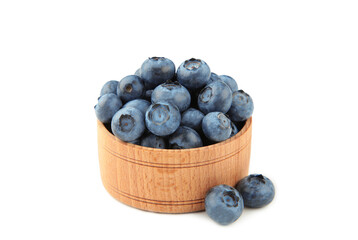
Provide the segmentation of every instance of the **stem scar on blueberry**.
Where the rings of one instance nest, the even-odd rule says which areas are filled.
[[[130,93],[130,91],[131,93],[133,89],[131,84],[127,84],[126,86],[125,84],[125,91]]]

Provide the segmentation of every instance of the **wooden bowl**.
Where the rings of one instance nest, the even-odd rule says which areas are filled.
[[[211,187],[221,184],[233,186],[241,179],[248,175],[251,144],[252,121],[251,117],[237,135],[223,142],[199,148],[174,150],[170,149],[159,149],[144,147],[121,141],[108,131],[101,122],[97,120],[98,132],[98,146],[100,169],[102,181],[105,188],[113,197],[122,202],[133,207],[149,211],[167,213],[179,213],[192,212],[204,210],[204,201],[206,193]]]

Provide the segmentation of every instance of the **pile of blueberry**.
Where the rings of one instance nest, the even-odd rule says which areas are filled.
[[[273,200],[275,193],[275,189],[271,180],[261,174],[252,174],[242,179],[236,184],[235,188],[227,185],[219,185],[210,189],[206,195],[205,202],[205,206],[206,212],[212,220],[222,225],[227,225],[236,221],[241,215],[244,207],[253,208],[260,208],[265,206]]]
[[[153,57],[146,60],[134,75],[125,76],[121,81],[111,80],[103,85],[95,110],[96,116],[115,136],[124,141],[148,147],[166,149],[184,149],[201,147],[223,141],[233,136],[239,132],[253,112],[254,105],[251,97],[242,90],[238,90],[237,82],[229,76],[225,75],[219,76],[211,71],[207,63],[202,60],[194,58],[184,61],[176,71],[173,61],[163,57]]]

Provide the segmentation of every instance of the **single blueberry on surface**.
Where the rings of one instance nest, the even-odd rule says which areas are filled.
[[[204,117],[202,121],[202,129],[205,136],[211,140],[216,142],[220,142],[225,140],[229,138],[232,132],[231,123],[230,119],[226,117],[223,113],[219,112],[211,112]]]
[[[275,189],[273,184],[271,180],[261,174],[252,174],[240,180],[235,187],[241,194],[244,200],[245,207],[255,208],[259,208],[265,206],[270,203],[273,199],[275,194]]]
[[[144,86],[143,80],[139,77],[135,75],[131,75],[124,77],[119,83],[117,89],[117,95],[119,95],[120,96],[122,101],[126,102],[139,98],[141,98],[145,91]]]
[[[189,127],[197,131],[199,131],[201,130],[201,126],[202,120],[203,119],[205,115],[200,111],[194,108],[189,108],[189,109],[182,113],[181,120],[181,125]]]
[[[222,184],[224,185],[219,185],[214,187],[210,189],[206,195],[205,200],[205,210],[209,217],[213,220],[219,224],[224,225],[228,225],[234,222],[241,216],[244,206],[244,201],[242,197],[238,191],[234,188],[230,186]]]
[[[175,73],[175,66],[173,62],[169,59],[162,57],[153,57],[144,61],[144,63],[142,64],[140,72],[141,76],[145,83],[146,89],[153,89],[160,84],[164,82],[173,78]]]
[[[210,78],[211,73],[210,70],[209,66],[204,61],[199,59],[192,58],[188,60],[187,60],[180,65],[177,71],[177,79],[180,83],[181,84],[188,89],[193,90],[195,90],[201,88],[207,84]]]
[[[113,116],[111,124],[112,131],[115,136],[124,141],[129,142],[133,141],[141,137],[145,130],[144,117],[140,110],[131,107],[127,107],[121,109]]]
[[[230,108],[228,112],[228,116],[229,115],[231,120],[236,122],[240,121],[244,121],[251,117],[252,114],[254,109],[254,106],[252,98],[246,93],[242,90],[241,90],[234,92],[232,95],[232,103]]]
[[[143,146],[148,147],[161,149],[165,149],[166,147],[166,143],[164,138],[162,137],[157,136],[153,134],[149,134],[143,137],[142,137],[140,145]]]
[[[158,136],[167,136],[175,132],[180,125],[181,117],[178,107],[167,102],[157,102],[149,106],[146,113],[145,118],[145,122],[147,127],[149,131]]]
[[[179,82],[173,82],[169,80],[155,88],[151,95],[151,102],[154,103],[162,101],[168,102],[178,107],[180,112],[182,112],[189,108],[191,102],[191,98],[190,94],[186,88],[182,86]]]
[[[217,112],[227,113],[229,110],[231,106],[232,102],[232,92],[228,85],[221,81],[219,80],[207,85],[201,90],[199,95],[198,98],[198,105],[200,110],[205,114],[209,113],[210,112]]]
[[[188,127],[182,126],[180,126],[169,138],[169,147],[172,149],[185,149],[201,147],[203,146],[203,144],[199,134],[193,129]]]
[[[123,108],[128,107],[132,107],[137,109],[141,111],[144,117],[146,111],[151,104],[149,101],[142,99],[135,99],[126,103],[123,107]]]
[[[219,79],[224,82],[229,86],[232,91],[233,92],[238,91],[238,86],[236,80],[231,77],[227,75],[221,75],[220,74]]]
[[[102,95],[110,93],[117,94],[117,87],[119,82],[115,80],[111,80],[107,82],[106,82],[103,86],[100,93],[100,96],[102,96]]]
[[[103,123],[110,123],[113,116],[122,106],[122,102],[119,97],[116,94],[110,93],[102,95],[98,100],[98,104],[94,107],[97,118]]]

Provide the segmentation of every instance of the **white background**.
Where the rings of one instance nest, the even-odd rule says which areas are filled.
[[[286,1],[132,1],[0,1],[0,98],[1,108],[0,141],[0,239],[239,239],[344,239],[357,239],[357,160],[358,115],[357,111],[358,51],[358,1],[320,1],[316,0]],[[205,212],[188,214],[156,214],[135,209],[118,202],[107,193],[101,183],[97,151],[96,117],[93,109],[101,87],[107,80],[118,80],[134,72],[146,58],[153,56],[163,56],[172,59],[177,66],[186,59],[193,57],[204,59],[215,73],[230,75],[236,79],[239,86],[253,97],[255,105],[250,172],[263,174],[272,179],[276,187],[276,196],[273,202],[264,208],[255,210],[245,209],[238,221],[226,227],[220,226],[207,217]]]

